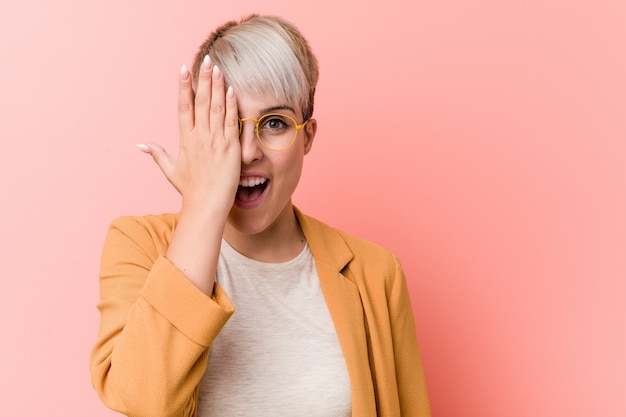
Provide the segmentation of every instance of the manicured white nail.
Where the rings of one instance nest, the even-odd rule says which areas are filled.
[[[189,76],[189,72],[186,66],[187,65],[182,65],[181,69],[180,70],[180,79],[181,81],[185,81],[188,80]]]
[[[136,147],[140,150],[144,152],[149,153],[150,151],[150,147],[148,145],[142,144],[136,144]]]
[[[211,69],[211,60],[209,56],[210,55],[205,55],[205,58],[204,56],[202,67],[204,71],[209,72]]]
[[[234,97],[234,92],[232,86],[229,86],[227,90],[227,97],[232,98]]]
[[[221,71],[217,65],[214,65],[213,68],[213,79],[218,79],[220,75]]]

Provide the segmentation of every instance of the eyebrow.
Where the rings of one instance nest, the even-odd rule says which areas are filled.
[[[278,110],[290,110],[295,116],[296,112],[291,106],[284,104],[281,105],[280,105],[269,107],[264,109],[259,113],[263,114],[266,114],[274,112]]]

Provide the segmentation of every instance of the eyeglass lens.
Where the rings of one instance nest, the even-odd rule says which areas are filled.
[[[257,124],[257,129],[258,136],[263,145],[272,150],[281,150],[290,146],[295,138],[297,133],[295,120],[288,116],[277,114],[269,114],[261,117]]]

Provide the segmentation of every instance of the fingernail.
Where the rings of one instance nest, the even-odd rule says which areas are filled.
[[[210,71],[211,67],[211,60],[209,55],[205,55],[202,66],[205,71]]]
[[[189,72],[186,66],[187,65],[182,65],[181,69],[180,70],[180,80],[183,81],[187,81],[189,77]]]
[[[227,97],[232,98],[234,97],[234,92],[232,86],[229,86],[227,90]]]
[[[217,65],[214,65],[213,70],[213,79],[217,80],[220,77],[221,71]]]
[[[136,147],[140,150],[146,153],[149,153],[150,151],[150,147],[144,144],[136,144]]]

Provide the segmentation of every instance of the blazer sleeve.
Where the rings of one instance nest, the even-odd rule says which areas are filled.
[[[206,369],[209,347],[234,311],[233,307],[223,290],[216,284],[212,298],[207,296],[193,285],[164,255],[167,245],[163,237],[164,232],[144,218],[124,217],[112,223],[104,244],[100,276],[101,297],[98,308],[101,313],[99,335],[89,358],[92,383],[102,401],[109,407],[129,416],[194,416],[197,402],[197,387]]]
[[[401,412],[402,417],[430,417],[430,407],[427,392],[423,368],[421,361],[412,309],[408,290],[403,270],[397,258],[394,257],[395,263],[395,275],[388,296],[388,306],[390,314],[390,319],[397,385]]]

